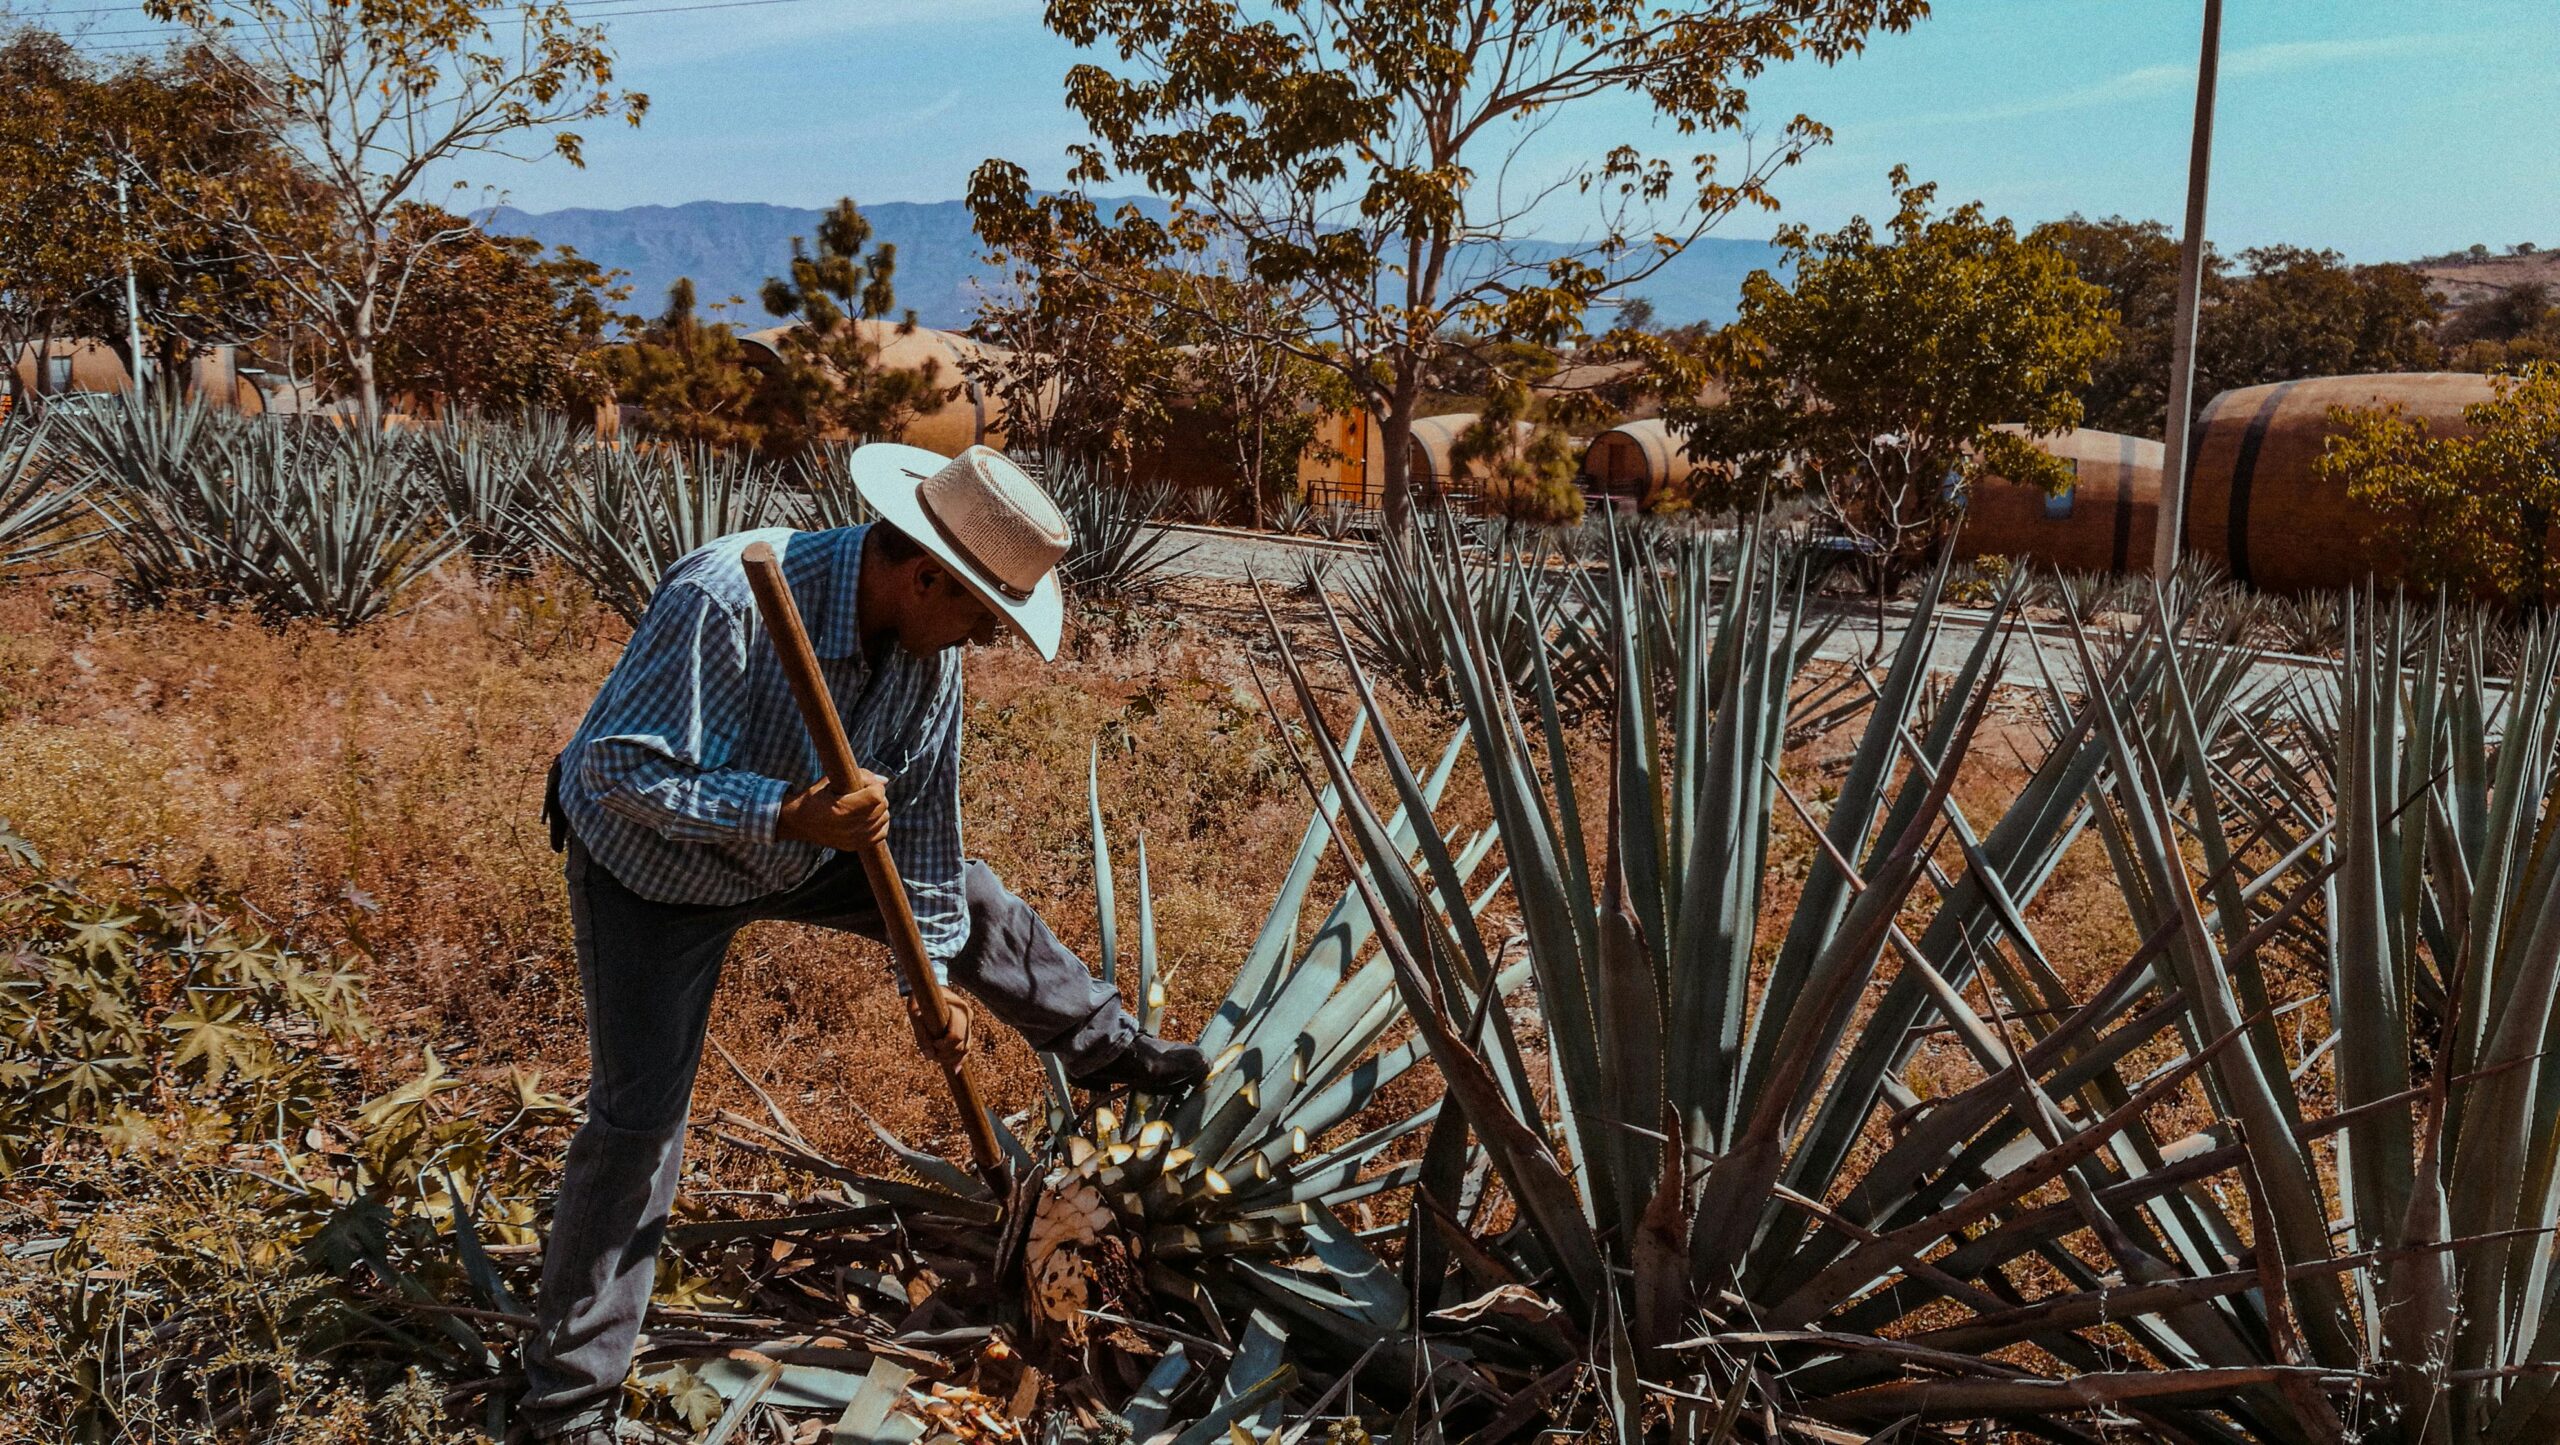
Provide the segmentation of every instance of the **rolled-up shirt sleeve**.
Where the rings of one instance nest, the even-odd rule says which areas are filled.
[[[964,862],[960,812],[961,682],[956,658],[948,665],[929,714],[928,735],[906,775],[899,777],[890,791],[892,805],[888,844],[907,891],[920,935],[938,981],[948,983],[946,963],[966,945],[971,929],[962,880]]]
[[[589,737],[579,757],[580,783],[598,806],[676,842],[771,844],[788,785],[784,780],[731,765],[740,754],[747,703],[747,629],[742,620],[698,586],[680,585],[662,590],[650,607],[599,703],[615,721],[612,733]]]

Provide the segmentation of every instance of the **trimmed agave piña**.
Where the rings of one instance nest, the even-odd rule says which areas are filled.
[[[1383,1108],[1387,1090],[1429,1055],[1420,1039],[1388,1042],[1406,1013],[1361,888],[1348,889],[1308,928],[1309,899],[1340,803],[1327,789],[1233,982],[1197,1037],[1214,1062],[1209,1080],[1176,1102],[1137,1092],[1078,1116],[1070,1110],[1067,1082],[1052,1059],[1047,1133],[1037,1148],[1001,1127],[1019,1168],[1038,1174],[1022,1255],[1031,1315],[1048,1345],[1108,1380],[1112,1369],[1144,1373],[1109,1350],[1132,1342],[1107,1317],[1177,1316],[1238,1352],[1218,1419],[1265,1420],[1285,1391],[1273,1384],[1241,1406],[1231,1396],[1276,1376],[1280,1341],[1289,1342],[1291,1382],[1375,1360],[1382,1380],[1413,1369],[1409,1298],[1399,1276],[1340,1213],[1362,1199],[1409,1190],[1422,1162],[1381,1163],[1390,1146],[1434,1124],[1438,1103]],[[1117,927],[1119,881],[1095,785],[1091,807],[1101,975],[1115,982],[1131,963],[1144,1027],[1159,1028],[1166,1003],[1143,840],[1137,851],[1134,951]],[[1432,811],[1462,755],[1454,740],[1427,777],[1414,781],[1411,807],[1376,825],[1380,848],[1438,860],[1469,915],[1489,904],[1497,885],[1482,878],[1493,836],[1444,839],[1430,826]],[[924,1187],[907,1197],[916,1208],[984,1209],[985,1187],[972,1175],[884,1133],[881,1137]],[[1499,990],[1526,983],[1526,963],[1497,970]],[[1338,751],[1356,753],[1362,728],[1357,724]],[[1189,1367],[1176,1365],[1158,1383],[1168,1389]]]
[[[2050,693],[2050,744],[1999,818],[1977,825],[1952,791],[2000,679],[2013,582],[1932,710],[1922,707],[1940,584],[1930,583],[1889,660],[1828,820],[1816,820],[1783,780],[1780,754],[1814,640],[1794,558],[1754,542],[1717,599],[1700,548],[1676,553],[1667,639],[1636,621],[1656,573],[1619,555],[1607,577],[1617,663],[1604,858],[1590,859],[1557,698],[1545,677],[1509,687],[1461,579],[1430,574],[1470,739],[1481,758],[1532,962],[1551,1076],[1553,1129],[1537,1110],[1501,1010],[1470,1039],[1465,984],[1490,951],[1441,870],[1407,868],[1337,754],[1319,746],[1388,929],[1380,942],[1455,1103],[1428,1148],[1415,1204],[1418,1308],[1436,1322],[1483,1313],[1443,1307],[1456,1295],[1529,1286],[1560,1312],[1552,1326],[1469,1331],[1463,1344],[1530,1377],[1580,1358],[1599,1366],[1618,1439],[1667,1424],[1675,1439],[1731,1432],[1742,1413],[1813,1431],[2014,1417],[2039,1434],[2085,1439],[2074,1415],[2200,1438],[2231,1438],[2242,1419],[2278,1439],[2339,1439],[2339,1396],[2360,1378],[2328,1355],[2341,1322],[2337,1276],[2249,1267],[2244,1239],[2322,1228],[2301,1142],[2339,1123],[2288,1116],[2228,1083],[2256,1073],[2272,1035],[2253,956],[2314,898],[2291,855],[2253,874],[2232,859],[2210,810],[2180,825],[2203,839],[2217,918],[2176,870],[2149,881],[2190,904],[2109,975],[2077,990],[2040,945],[2028,911],[2093,813],[2161,820],[2170,800],[2213,786],[2250,660],[2232,649],[2183,649],[2154,630]],[[1819,830],[1818,849],[1790,917],[1763,919],[1775,816],[1782,806]],[[2200,1082],[2241,1131],[2162,1139]],[[1497,1230],[1467,1183],[1474,1158],[1502,1180],[1518,1222]],[[1909,1073],[1924,1038],[1947,1037],[1932,1066],[1960,1077],[1922,1096]],[[2209,1180],[2237,1174],[2258,1218],[2235,1222]],[[2231,940],[2220,962],[2189,967],[2199,925]],[[1400,794],[1411,776],[1380,738]],[[1315,700],[1280,638],[1304,705]]]

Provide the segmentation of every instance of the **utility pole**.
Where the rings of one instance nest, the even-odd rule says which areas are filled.
[[[128,180],[125,169],[120,160],[116,173],[120,225],[126,245],[124,284],[129,353],[132,363],[133,400],[138,403],[143,400],[147,364],[142,348],[138,314],[138,291],[130,235]]]
[[[2205,226],[2222,8],[2222,0],[2205,0],[2203,27],[2178,292],[2173,333],[2172,371],[2168,398],[2163,481],[2155,535],[2153,576],[2166,579],[2181,557],[2190,483],[2190,433],[2194,407],[2195,348],[2204,260]]]

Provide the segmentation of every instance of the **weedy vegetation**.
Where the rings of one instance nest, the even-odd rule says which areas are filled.
[[[1264,695],[1149,675],[1112,715],[1088,695],[1118,662],[1088,637],[1053,693],[987,668],[972,764],[1005,780],[985,817],[1045,887],[1090,899],[1093,956],[1149,1021],[1195,1029],[1217,1068],[1190,1096],[1076,1098],[1059,1075],[999,1094],[1022,1188],[997,1200],[898,1114],[836,1128],[841,1072],[784,1089],[769,1054],[719,1052],[705,1107],[716,1172],[687,1182],[629,1408],[683,1438],[1113,1441],[1365,1439],[1858,1440],[2530,1441],[2554,1429],[2560,1102],[2547,1044],[2560,1003],[2560,868],[2549,848],[2560,741],[2560,631],[2441,604],[2341,597],[2335,664],[2262,668],[2253,647],[2299,622],[2195,573],[2153,589],[1989,567],[1926,576],[1875,657],[1839,660],[1813,542],[1601,528],[1474,551],[1446,525],[1382,542],[1345,588],[1262,595],[1262,627],[1218,643]],[[11,834],[0,1016],[0,1378],[38,1439],[427,1440],[501,1429],[573,1086],[437,1047],[453,1018],[372,1019],[357,959],[405,959],[366,894],[290,910],[299,928],[336,917],[345,948],[297,946],[248,899],[100,855],[62,878]],[[476,572],[463,614],[504,598],[517,666],[593,683],[555,653],[598,606],[628,619],[671,560],[725,530],[857,519],[840,451],[779,471],[713,451],[617,447],[550,426],[470,423],[368,440],[169,409],[83,417],[0,459],[0,542],[102,563],[118,595],[52,594],[60,645],[12,638],[0,654],[7,717],[152,625],[224,627],[235,604],[297,650],[337,629],[399,629],[426,573]],[[1049,469],[1080,536],[1070,575],[1137,629],[1175,559],[1140,498],[1096,470]],[[1106,752],[1168,715],[1200,734],[1135,846]],[[493,750],[540,751],[482,718],[516,697],[483,678],[466,736],[398,805],[424,818]],[[369,795],[355,681],[335,704],[347,816]],[[161,756],[158,685],[109,699],[146,774]],[[343,853],[449,868],[384,823],[345,828]],[[791,1019],[795,980],[751,955],[731,981]],[[1225,848],[1218,889],[1161,880]],[[320,829],[277,847],[311,870]]]

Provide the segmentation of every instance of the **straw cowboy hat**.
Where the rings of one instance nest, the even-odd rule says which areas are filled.
[[[935,556],[969,589],[1050,660],[1054,660],[1062,626],[1062,599],[1055,567],[1068,548],[1071,533],[1057,505],[1018,465],[992,448],[974,445],[954,457],[903,444],[873,443],[856,449],[849,464],[856,491],[875,513]]]

